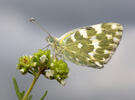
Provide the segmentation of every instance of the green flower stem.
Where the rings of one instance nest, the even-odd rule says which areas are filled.
[[[40,72],[36,74],[29,88],[24,96],[22,100],[27,100],[28,97],[34,86],[41,73]]]

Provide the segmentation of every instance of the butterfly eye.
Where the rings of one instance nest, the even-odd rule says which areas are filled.
[[[54,38],[49,36],[47,39],[47,40],[49,43],[53,43],[54,42]]]

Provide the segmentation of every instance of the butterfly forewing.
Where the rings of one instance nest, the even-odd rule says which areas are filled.
[[[104,23],[100,24],[89,26],[84,27],[72,30],[73,31],[68,32],[61,37],[59,39],[60,46],[64,47],[63,48],[62,53],[65,59],[67,59],[77,64],[82,65],[88,66],[96,68],[102,68],[106,62],[107,63],[109,61],[118,45],[121,38],[123,29],[121,24],[116,23]]]

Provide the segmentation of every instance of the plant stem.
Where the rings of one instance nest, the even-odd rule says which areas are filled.
[[[22,100],[27,100],[28,97],[34,86],[41,73],[40,72],[38,73],[34,76],[34,78],[29,88],[24,96]]]

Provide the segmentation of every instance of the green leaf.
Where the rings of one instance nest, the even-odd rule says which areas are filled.
[[[22,96],[17,83],[15,77],[12,78],[13,82],[14,88],[16,92],[16,94],[19,100],[22,99]]]
[[[22,99],[25,93],[25,91],[22,91],[21,96]]]
[[[27,100],[31,100],[32,99],[32,95],[30,95],[27,99]]]
[[[40,100],[44,100],[44,99],[46,96],[48,92],[47,89],[44,94],[41,98]]]

